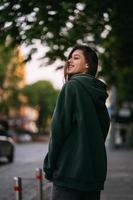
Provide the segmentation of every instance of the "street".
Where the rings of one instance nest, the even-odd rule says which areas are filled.
[[[101,200],[133,200],[133,149],[119,148],[120,149],[108,150],[110,149],[107,150],[108,164],[108,172],[107,179],[105,185],[105,189],[102,193],[102,197]]]
[[[30,143],[28,144],[16,144],[16,153],[15,160],[13,164],[8,164],[5,162],[0,162],[0,200],[15,200],[15,197],[13,189],[14,185],[13,177],[18,176],[22,177],[23,185],[22,183],[23,191],[23,200],[36,200],[36,187],[35,172],[36,168],[42,168],[43,159],[46,154],[48,145],[45,143]],[[108,166],[108,173],[104,191],[102,193],[101,200],[133,200],[133,158],[132,160],[133,154],[133,149],[128,149],[120,148],[116,150],[111,150],[107,148]],[[44,200],[47,200],[46,195]],[[48,186],[47,184],[44,186]]]
[[[17,176],[22,177],[23,185],[22,183],[23,190],[24,196],[23,194],[23,199],[28,200],[34,199],[32,198],[36,196],[36,185],[35,174],[36,168],[42,168],[43,160],[43,159],[46,154],[48,145],[45,143],[28,143],[26,144],[16,144],[16,146],[15,159],[13,164],[9,164],[5,162],[4,161],[0,162],[0,200],[15,200],[15,196],[13,188],[14,188],[14,182],[13,177]]]

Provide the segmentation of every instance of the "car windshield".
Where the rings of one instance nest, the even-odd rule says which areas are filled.
[[[8,132],[6,131],[0,130],[0,136],[8,136]]]
[[[4,125],[0,123],[0,136],[8,136],[8,129],[7,131]]]

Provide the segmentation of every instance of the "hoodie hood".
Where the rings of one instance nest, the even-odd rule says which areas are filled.
[[[89,94],[93,100],[93,103],[94,101],[96,107],[103,107],[105,104],[106,100],[108,96],[107,92],[107,88],[106,84],[105,84],[101,81],[95,78],[95,77],[88,74],[76,74],[72,76],[70,80],[74,80],[78,82]]]

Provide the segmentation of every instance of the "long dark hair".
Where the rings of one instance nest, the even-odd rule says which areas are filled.
[[[76,45],[71,51],[69,55],[68,56],[67,60],[69,60],[72,56],[72,55],[75,50],[80,50],[82,51],[86,61],[89,67],[88,70],[88,74],[89,74],[95,77],[97,72],[98,64],[98,58],[96,52],[91,48],[85,45]],[[66,64],[64,68],[64,76],[65,80],[69,80],[71,76],[72,75],[68,75],[67,73],[68,61],[66,61]]]

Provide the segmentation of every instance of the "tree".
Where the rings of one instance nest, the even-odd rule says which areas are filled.
[[[107,81],[112,85],[112,84],[116,86],[118,95],[118,103],[121,104],[121,102],[125,101],[132,102],[133,100],[133,91],[132,87],[133,83],[133,58],[132,53],[133,55],[133,37],[132,39],[133,29],[132,30],[131,25],[133,22],[133,18],[131,6],[130,1],[126,1],[122,0],[123,1],[112,1],[112,3],[110,7],[112,9],[108,10],[108,26],[109,24],[111,30],[109,34],[103,39],[102,44],[102,45],[105,50],[103,54],[101,54],[102,65],[103,67],[102,71],[104,76],[105,76]]]
[[[27,97],[28,101],[28,105],[38,110],[39,114],[38,120],[37,123],[38,127],[40,131],[40,132],[45,130],[48,121],[51,116],[52,116],[55,105],[56,99],[59,92],[59,91],[53,88],[52,84],[48,81],[39,81],[33,84],[29,85],[27,85],[23,90],[23,94]]]
[[[132,84],[132,76],[133,72],[132,68],[133,58],[132,54],[133,52],[133,38],[132,40],[133,30],[131,27],[133,20],[131,1],[119,0],[116,1],[112,0],[107,0],[101,1],[97,0],[93,2],[91,0],[73,1],[69,0],[65,1],[60,0],[56,1],[46,0],[47,1],[40,0],[36,1],[18,0],[12,1],[4,0],[0,3],[1,41],[5,41],[8,34],[12,37],[12,45],[19,45],[24,42],[28,45],[34,43],[34,39],[39,39],[43,45],[50,47],[44,57],[44,58],[48,57],[50,62],[54,62],[57,58],[64,60],[66,56],[66,52],[76,43],[84,43],[88,44],[92,47],[95,47],[100,58],[102,68],[101,75],[104,75],[109,84],[116,84],[119,100],[120,101],[126,98],[129,102],[133,100],[131,84]],[[125,76],[129,77],[128,81],[124,82]],[[33,49],[32,54],[35,49]]]
[[[9,34],[12,38],[12,45],[20,44],[24,42],[28,44],[34,43],[34,39],[39,39],[43,44],[48,46],[49,50],[45,56],[52,59],[53,61],[58,58],[64,59],[65,57],[63,53],[68,50],[68,48],[72,46],[79,40],[92,43],[93,44],[95,40],[100,40],[99,33],[104,27],[104,22],[103,13],[105,12],[106,4],[101,2],[97,0],[95,4],[92,4],[91,1],[74,1],[68,0],[67,2],[59,0],[58,2],[47,0],[44,2],[43,0],[35,1],[29,1],[25,0],[21,1],[19,0],[13,1],[5,0],[0,3],[1,13],[0,12],[1,20],[1,35],[3,40],[5,40],[7,36],[7,29]]]

